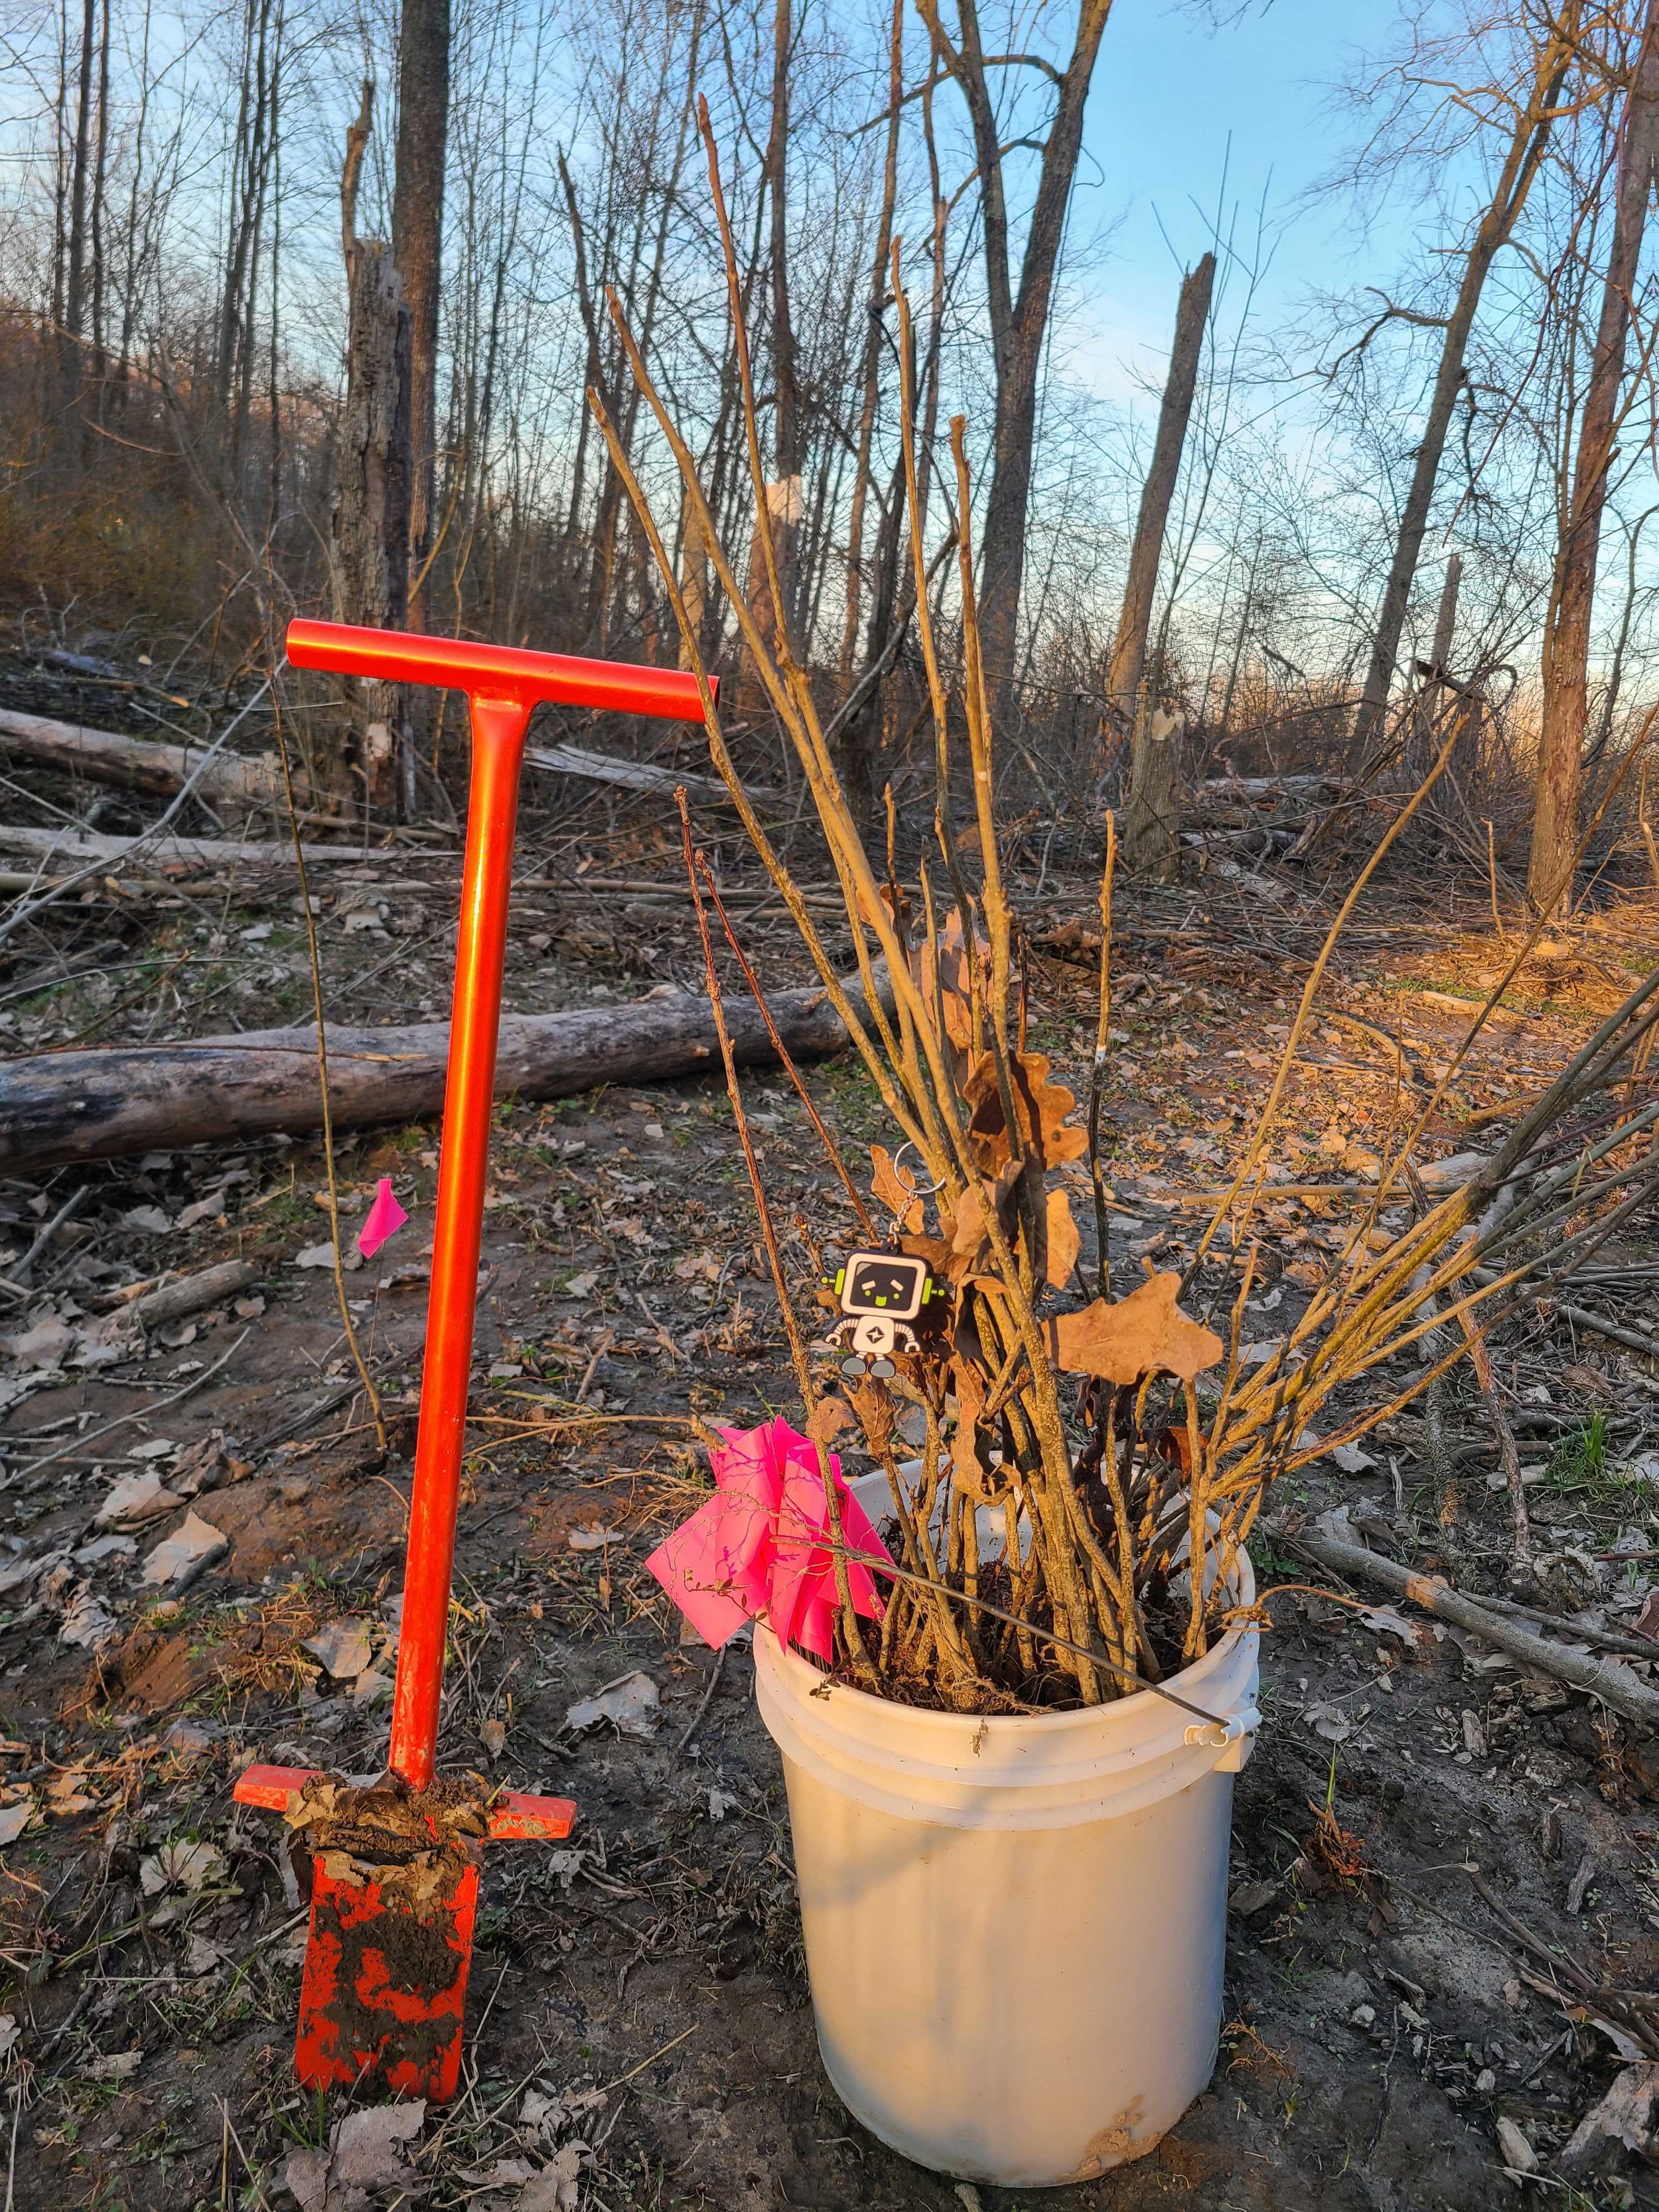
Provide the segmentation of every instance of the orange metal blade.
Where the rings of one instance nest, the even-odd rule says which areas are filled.
[[[489,1834],[493,1840],[561,1839],[571,1832],[578,1810],[575,1802],[563,1798],[503,1790],[489,1808]],[[306,1784],[319,1771],[259,1764],[248,1767],[234,1784],[233,1793],[235,1802],[286,1814],[295,1805]]]
[[[287,1813],[307,1784],[319,1771],[256,1764],[245,1771],[234,1786],[233,1796],[237,1802]]]
[[[453,2098],[459,2083],[463,2020],[477,1898],[477,1868],[458,1859],[449,1885],[416,1913],[374,1879],[361,1884],[334,1878],[320,1857],[314,1860],[310,1925],[301,1996],[295,2063],[301,2082],[307,2087],[368,2084],[441,2103]]]
[[[505,1791],[490,1809],[489,1835],[495,1840],[558,1839],[570,1834],[578,1809],[573,1800]]]

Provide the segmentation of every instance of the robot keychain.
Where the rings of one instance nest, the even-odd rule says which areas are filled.
[[[830,1342],[844,1346],[854,1355],[842,1363],[842,1373],[854,1379],[884,1379],[893,1375],[892,1354],[919,1354],[925,1337],[944,1329],[949,1291],[933,1277],[924,1258],[890,1247],[852,1250],[824,1287],[834,1295],[842,1319],[830,1332]],[[913,1199],[928,1195],[911,1175],[908,1179]],[[904,1220],[896,1212],[890,1234],[896,1242]],[[907,1145],[892,1163],[896,1173]]]
[[[842,1363],[843,1374],[884,1377],[892,1374],[891,1354],[914,1354],[922,1350],[921,1338],[943,1322],[945,1297],[922,1258],[892,1250],[866,1249],[850,1252],[830,1283],[843,1319],[830,1331],[830,1340],[846,1346],[854,1356]]]

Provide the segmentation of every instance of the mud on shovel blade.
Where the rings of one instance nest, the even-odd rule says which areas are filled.
[[[295,2056],[301,2081],[311,2087],[378,2082],[390,2091],[443,2102],[457,2089],[482,1847],[486,1841],[549,1839],[568,1834],[576,1810],[568,1800],[492,1792],[477,1778],[436,1782],[435,1759],[471,1355],[518,795],[528,720],[537,704],[551,702],[673,720],[702,719],[697,681],[686,673],[301,620],[287,632],[290,664],[394,683],[437,684],[467,693],[474,743],[428,1323],[387,1776],[374,1785],[352,1784],[307,1770],[252,1766],[235,1785],[237,1801],[284,1813],[313,1851],[313,1892]]]

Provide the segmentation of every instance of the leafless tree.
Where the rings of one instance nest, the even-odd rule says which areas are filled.
[[[1571,861],[1578,837],[1578,805],[1588,716],[1589,639],[1602,517],[1619,425],[1638,265],[1659,152],[1659,0],[1646,0],[1617,133],[1612,184],[1613,223],[1569,498],[1565,510],[1545,629],[1542,709],[1534,821],[1527,887],[1534,903],[1547,911],[1571,900]]]
[[[1079,156],[1087,99],[1112,0],[1079,0],[1071,51],[1061,66],[1030,52],[985,52],[976,0],[957,0],[955,36],[948,30],[937,0],[917,0],[935,45],[967,107],[975,157],[987,307],[995,374],[992,471],[982,529],[980,617],[987,672],[1006,716],[1020,606],[1040,369]],[[1038,148],[1038,180],[1015,279],[1006,155],[991,74],[1013,69],[1035,70],[1053,87],[1053,111],[1041,140],[1022,133],[1021,144]]]
[[[1464,383],[1466,355],[1488,276],[1501,250],[1511,238],[1538,174],[1575,55],[1583,14],[1583,0],[1567,0],[1558,14],[1545,14],[1531,25],[1531,52],[1521,95],[1510,95],[1502,85],[1459,89],[1459,105],[1468,107],[1486,102],[1507,118],[1507,138],[1496,182],[1465,254],[1455,296],[1443,318],[1388,305],[1371,329],[1402,315],[1442,330],[1438,361],[1371,643],[1359,714],[1358,734],[1363,745],[1373,744],[1386,707],[1409,599],[1455,407]]]

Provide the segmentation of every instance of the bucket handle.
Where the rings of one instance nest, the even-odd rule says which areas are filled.
[[[1217,1771],[1241,1771],[1254,1745],[1254,1735],[1261,1723],[1260,1710],[1253,1705],[1244,1707],[1226,1720],[1192,1724],[1185,1729],[1184,1744],[1189,1747],[1205,1747],[1218,1749],[1224,1754],[1216,1764]]]

